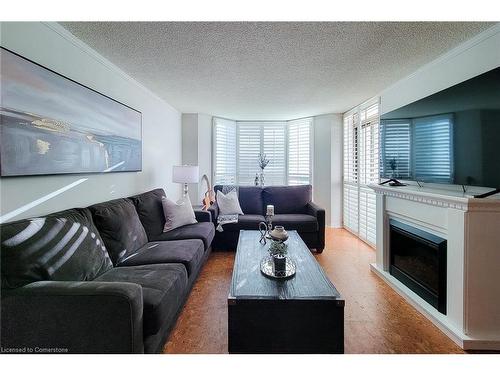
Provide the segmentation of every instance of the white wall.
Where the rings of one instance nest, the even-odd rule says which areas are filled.
[[[197,148],[198,140],[198,115],[195,113],[183,114],[182,115],[182,165],[198,165],[198,146]],[[196,204],[198,195],[198,184],[188,184],[189,191],[188,192],[192,204]]]
[[[331,211],[330,215],[331,219],[330,226],[336,228],[341,228],[343,225],[343,119],[342,114],[334,114],[331,130],[331,178],[330,182],[331,186]]]
[[[198,116],[198,156],[199,154],[198,162],[200,175],[200,179],[205,173],[212,184],[212,177],[212,116],[210,115],[199,113]],[[206,185],[204,183],[199,185],[199,196],[200,204],[206,190]]]
[[[342,227],[342,115],[338,114],[328,114],[314,117],[313,158],[313,201],[326,210],[326,225],[334,227]]]
[[[211,181],[212,175],[212,116],[200,113],[184,113],[182,116],[182,164],[195,165],[199,165],[199,172],[200,182],[202,177],[205,173]],[[206,184],[189,184],[189,196],[193,205],[200,205],[206,191]]]
[[[381,94],[381,114],[385,113],[422,98],[500,66],[500,23],[446,53],[432,62],[425,65],[412,74],[384,90]]]
[[[68,208],[88,205],[107,200],[130,195],[158,187],[164,188],[169,196],[179,197],[181,190],[180,185],[171,183],[172,165],[181,163],[181,114],[167,103],[133,80],[115,66],[70,34],[57,23],[8,23],[2,22],[0,28],[1,45],[17,53],[142,112],[143,136],[143,172],[112,173],[108,174],[43,176],[33,177],[13,177],[0,179],[0,212],[3,220],[12,220],[44,214]],[[79,184],[47,200],[53,193],[76,182]],[[11,217],[10,212],[18,212],[18,215]]]

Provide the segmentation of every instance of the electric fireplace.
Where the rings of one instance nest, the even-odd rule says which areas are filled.
[[[446,314],[446,263],[447,241],[444,239],[435,235],[392,219],[390,219],[390,274],[400,281],[435,308],[441,313]]]

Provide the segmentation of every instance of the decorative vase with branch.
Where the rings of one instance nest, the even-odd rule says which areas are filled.
[[[270,160],[268,158],[267,160],[266,154],[262,153],[260,153],[259,156],[259,168],[261,169],[260,176],[260,186],[263,187],[264,185],[264,171],[265,167],[269,164]]]

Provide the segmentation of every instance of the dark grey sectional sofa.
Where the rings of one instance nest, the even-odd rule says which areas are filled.
[[[191,288],[210,252],[215,230],[209,212],[195,211],[198,222],[163,234],[164,216],[160,198],[166,194],[161,188],[143,194],[98,204],[85,208],[77,208],[55,213],[39,218],[22,220],[1,225],[1,264],[2,282],[1,311],[1,348],[38,348],[59,352],[80,353],[153,353],[161,351]]]
[[[244,215],[239,215],[238,223],[224,224],[222,233],[217,230],[213,245],[214,249],[229,250],[236,250],[240,230],[257,230],[259,222],[265,221],[266,205],[274,205],[275,215],[273,219],[273,225],[282,225],[288,230],[296,230],[308,247],[321,253],[325,246],[325,210],[312,202],[312,185],[302,185],[298,186],[271,186],[267,187],[251,186],[238,186],[239,202]],[[210,209],[215,226],[219,213],[217,202]],[[216,185],[213,190],[221,191],[224,186]]]

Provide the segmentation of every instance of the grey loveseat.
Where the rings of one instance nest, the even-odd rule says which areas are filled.
[[[208,212],[196,212],[198,223],[185,226],[163,234],[164,216],[160,198],[166,194],[161,188],[143,194],[98,204],[85,208],[76,208],[33,219],[29,219],[3,224],[1,228],[1,271],[2,285],[1,308],[1,345],[3,349],[15,351],[25,348],[48,352],[91,353],[153,353],[160,352],[202,266],[210,253],[215,229]]]
[[[273,225],[282,225],[288,230],[296,230],[308,247],[321,253],[325,246],[325,210],[312,202],[312,185],[301,185],[299,186],[271,186],[267,187],[249,186],[238,186],[239,202],[244,215],[239,215],[238,223],[224,224],[222,232],[216,231],[213,245],[214,249],[229,250],[236,250],[240,230],[258,230],[258,223],[265,220],[266,205],[274,205],[275,215],[273,219]],[[217,202],[210,209],[215,226],[219,213]],[[220,192],[223,187],[217,184],[213,189]]]

